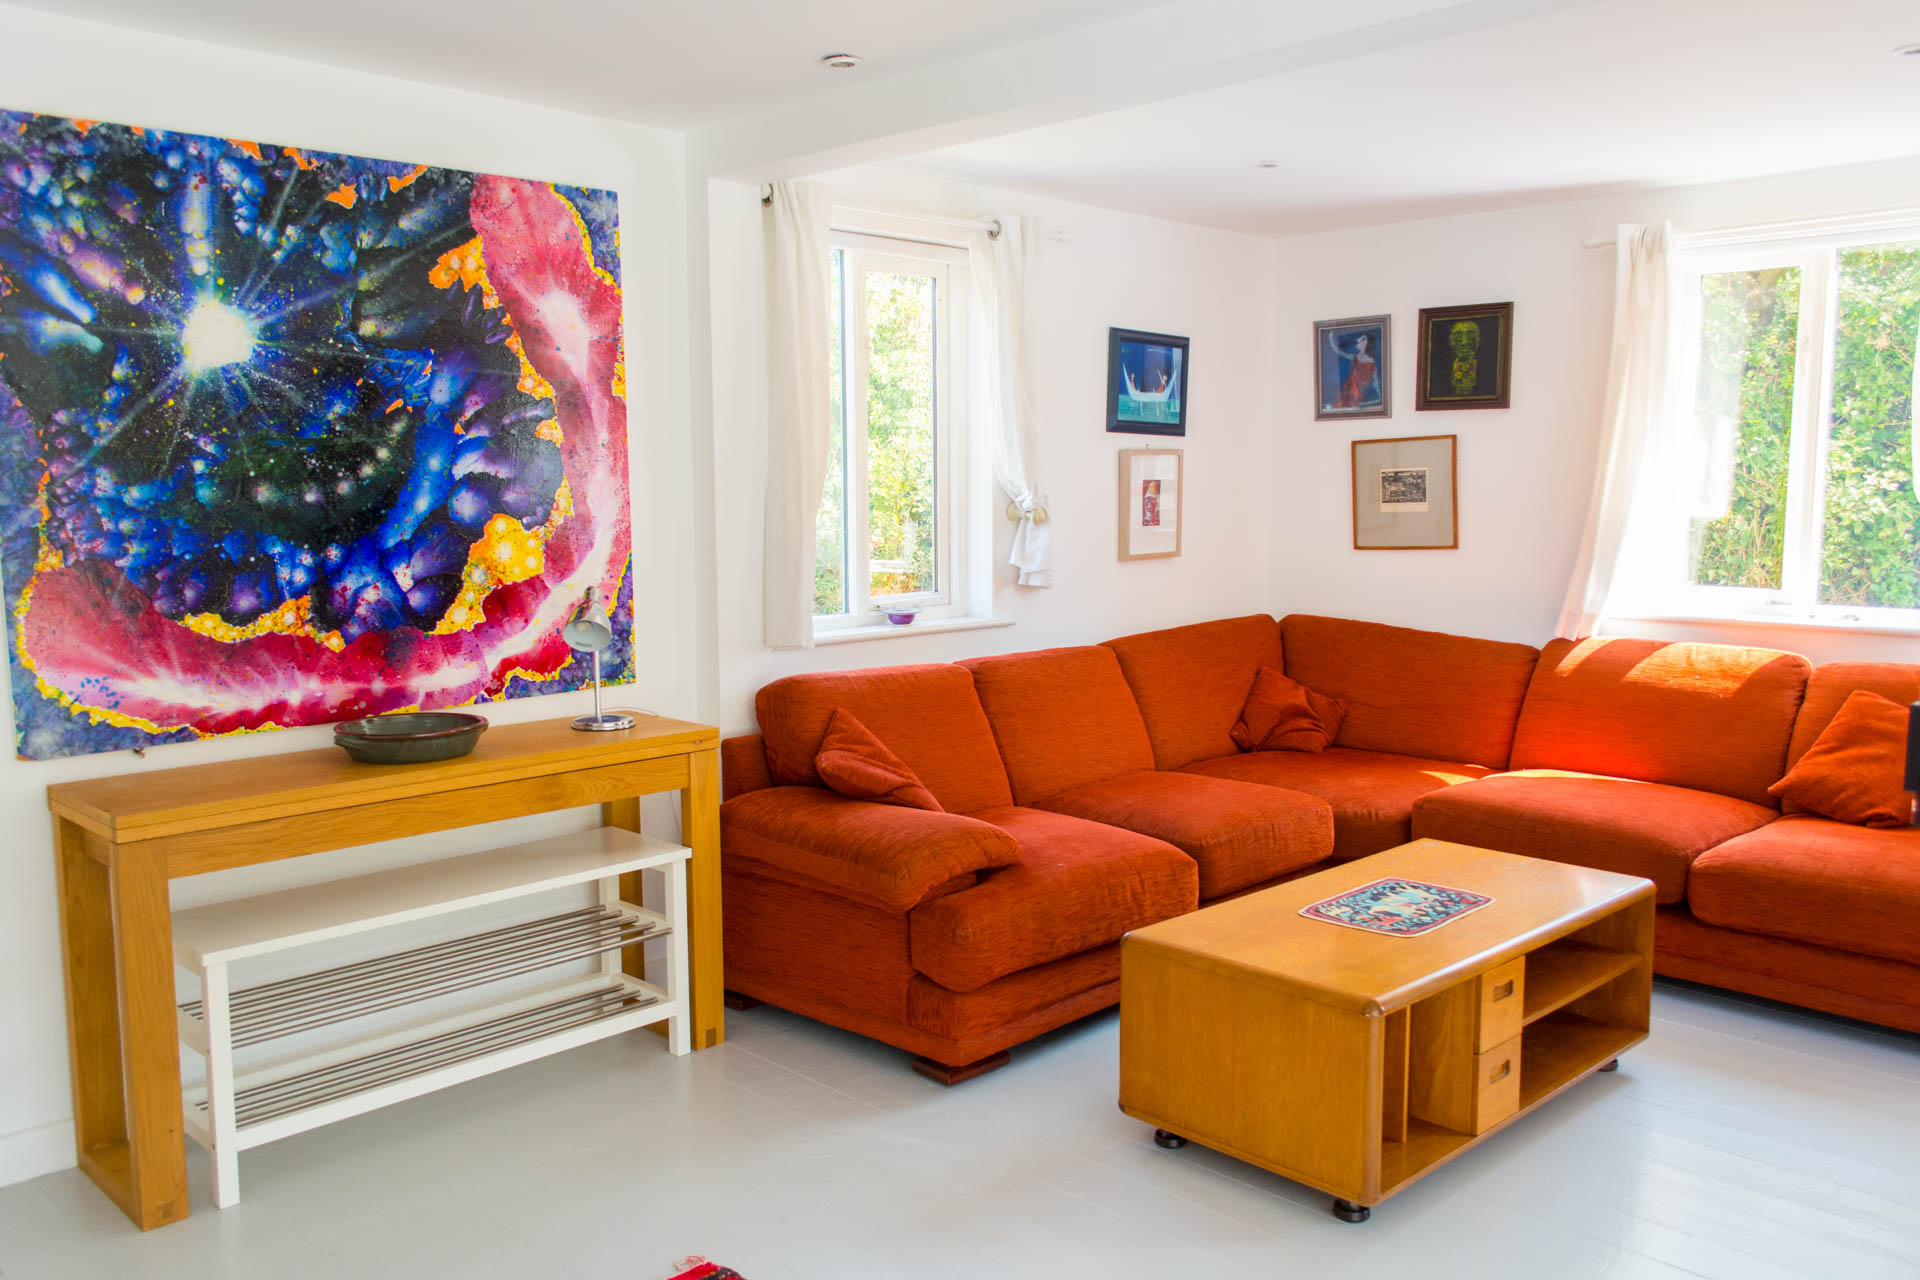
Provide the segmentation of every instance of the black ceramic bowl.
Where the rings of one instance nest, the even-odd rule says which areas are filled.
[[[489,723],[480,715],[446,712],[406,712],[388,714],[339,723],[334,726],[335,743],[357,761],[375,764],[418,763],[456,758],[470,753]]]

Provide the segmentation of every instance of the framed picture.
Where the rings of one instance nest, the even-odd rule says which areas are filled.
[[[1107,431],[1112,432],[1185,436],[1189,362],[1189,338],[1110,327],[1107,402]]]
[[[1353,543],[1354,549],[1453,549],[1458,547],[1457,525],[1456,438],[1455,434],[1354,441],[1352,445]]]
[[[1119,560],[1177,557],[1181,552],[1183,450],[1172,449],[1138,449],[1119,452]]]
[[[1391,316],[1379,315],[1314,323],[1314,357],[1316,373],[1316,420],[1391,417],[1390,336]]]
[[[1504,409],[1510,407],[1511,347],[1514,303],[1500,303],[1420,309],[1416,411],[1481,408]]]

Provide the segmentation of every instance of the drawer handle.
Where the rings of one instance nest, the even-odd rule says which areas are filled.
[[[1509,979],[1498,984],[1493,987],[1490,1002],[1498,1002],[1512,996],[1515,988],[1514,980]]]
[[[1511,1058],[1503,1061],[1499,1067],[1488,1079],[1487,1084],[1497,1083],[1505,1078],[1511,1073],[1512,1067]]]

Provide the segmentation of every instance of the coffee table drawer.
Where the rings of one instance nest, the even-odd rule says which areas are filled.
[[[1477,1135],[1517,1113],[1520,1100],[1521,1058],[1521,1037],[1517,1035],[1510,1040],[1476,1056],[1471,1132]]]
[[[1524,1016],[1525,957],[1521,956],[1486,971],[1477,978],[1477,1048],[1484,1053],[1521,1034]]]

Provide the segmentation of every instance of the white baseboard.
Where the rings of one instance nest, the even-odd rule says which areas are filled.
[[[7,1134],[0,1134],[0,1187],[75,1166],[75,1126],[70,1119],[55,1122]]]

